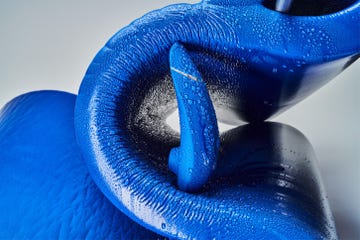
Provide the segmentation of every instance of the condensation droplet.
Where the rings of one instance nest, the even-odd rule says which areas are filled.
[[[161,226],[162,229],[165,229],[166,228],[166,224],[164,223],[162,223]]]
[[[204,152],[203,154],[202,152],[202,156],[204,161],[204,165],[207,166],[210,164],[210,160],[209,159]]]

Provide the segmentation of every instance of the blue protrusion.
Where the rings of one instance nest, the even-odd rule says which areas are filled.
[[[209,179],[216,166],[220,140],[216,116],[206,85],[184,46],[176,42],[172,47],[170,53],[170,60],[171,72],[177,97],[180,120],[181,142],[180,147],[172,149],[169,158],[169,167],[178,177],[178,185],[181,190],[193,192],[200,189]]]

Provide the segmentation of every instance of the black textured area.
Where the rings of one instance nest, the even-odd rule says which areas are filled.
[[[305,16],[318,16],[330,14],[338,12],[354,4],[358,0],[291,0],[291,6],[285,13],[290,15]],[[275,11],[276,7],[276,3],[280,0],[265,0],[263,3],[264,6]]]

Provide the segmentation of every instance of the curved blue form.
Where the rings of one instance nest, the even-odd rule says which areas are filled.
[[[194,5],[183,4],[171,6],[148,14],[114,35],[97,55],[89,67],[82,83],[76,105],[76,136],[84,158],[97,185],[113,204],[133,219],[156,232],[172,237],[187,238],[206,238],[217,237],[253,239],[292,238],[296,235],[303,239],[321,238],[328,239],[335,238],[335,234],[321,186],[309,159],[313,159],[312,151],[305,140],[293,145],[281,138],[283,130],[296,139],[303,139],[286,127],[270,128],[269,133],[275,132],[280,139],[275,138],[270,152],[275,152],[274,156],[255,158],[254,162],[276,162],[279,171],[266,167],[254,170],[251,174],[265,176],[270,185],[253,188],[244,187],[243,175],[231,175],[234,181],[229,180],[227,175],[218,175],[197,194],[193,195],[179,191],[176,185],[176,176],[168,170],[167,159],[172,148],[179,146],[179,137],[163,121],[176,107],[176,99],[171,79],[169,56],[171,47],[178,42],[185,46],[193,63],[207,86],[219,120],[236,123],[240,119],[252,122],[260,122],[287,109],[300,101],[325,84],[359,57],[360,47],[358,25],[360,18],[360,2],[356,1],[350,6],[331,14],[316,16],[292,16],[272,10],[264,6],[260,0],[210,0]],[[250,157],[254,155],[245,148],[235,154],[247,153]],[[288,149],[302,154],[292,156]]]
[[[170,53],[170,65],[174,86],[176,92],[180,118],[181,136],[181,146],[171,150],[169,158],[169,167],[178,177],[178,185],[181,190],[193,192],[199,190],[210,178],[216,166],[220,141],[219,134],[215,112],[205,83],[193,63],[184,46],[176,42],[172,47]]]
[[[62,92],[50,91],[28,93],[16,98],[7,104],[0,112],[0,210],[0,239],[142,239],[158,239],[158,236],[135,223],[113,206],[98,189],[89,174],[85,164],[82,159],[75,138],[73,121],[74,115],[75,95]]]

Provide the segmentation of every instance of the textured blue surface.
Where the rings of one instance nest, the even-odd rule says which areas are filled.
[[[87,168],[80,155],[75,139],[73,120],[74,114],[75,95],[61,92],[49,91],[29,93],[16,98],[6,105],[0,112],[0,217],[0,239],[158,239],[156,235],[145,229],[125,216],[108,201],[98,189],[88,172]]]
[[[171,50],[170,57],[170,65],[174,86],[176,92],[180,118],[181,134],[181,142],[180,147],[172,149],[169,158],[169,167],[178,177],[178,185],[181,190],[188,191],[195,191],[200,189],[210,178],[216,166],[220,141],[216,116],[206,85],[197,69],[194,65],[185,48],[180,44],[174,44]]]
[[[195,5],[183,4],[175,5],[147,14],[113,36],[95,58],[89,67],[82,83],[77,100],[75,121],[77,140],[94,179],[99,187],[112,203],[133,219],[159,233],[169,236],[182,238],[273,239],[334,239],[336,235],[331,217],[314,162],[313,151],[304,137],[294,129],[282,125],[268,124],[239,128],[223,135],[219,154],[218,165],[212,180],[196,194],[190,194],[179,190],[175,175],[169,171],[167,164],[170,150],[180,145],[180,138],[165,123],[165,119],[177,106],[171,76],[173,77],[179,105],[182,133],[188,133],[185,118],[189,104],[180,104],[186,94],[176,86],[179,81],[170,67],[174,64],[182,69],[189,69],[205,82],[219,120],[236,123],[240,120],[260,122],[285,110],[302,100],[329,81],[359,57],[360,48],[358,23],[360,19],[360,2],[356,1],[350,6],[330,14],[315,16],[295,16],[278,12],[262,5],[260,0],[209,0]],[[184,54],[178,53],[169,62],[170,49],[177,42],[185,47],[191,60],[189,64],[178,66]],[[181,140],[181,154],[174,154],[175,158],[191,158],[200,148],[190,151],[197,144],[190,144],[183,150],[183,134]],[[187,165],[172,166],[171,156],[169,165],[173,170]],[[211,103],[206,100],[207,110],[212,111]]]

